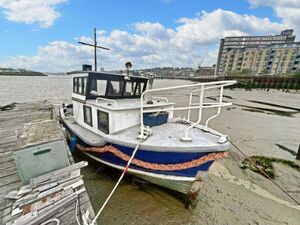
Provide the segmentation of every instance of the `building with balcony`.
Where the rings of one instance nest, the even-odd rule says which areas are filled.
[[[251,60],[255,62],[255,58],[253,56],[254,53],[250,53],[253,49],[259,48],[263,48],[272,45],[279,44],[290,44],[294,43],[295,39],[295,35],[293,35],[293,31],[294,30],[291,29],[282,31],[280,35],[258,36],[250,36],[228,37],[224,38],[220,40],[220,44],[218,58],[216,67],[215,74],[219,76],[223,76],[226,75],[226,66],[232,67],[234,65],[227,65],[228,58],[231,54],[231,57],[233,52],[237,51],[239,55],[236,57],[235,61],[237,65],[236,66],[241,68],[245,67],[249,64],[251,64]],[[247,51],[250,57],[246,57],[240,58],[243,56],[242,52],[246,49],[250,49]]]
[[[227,75],[232,74],[259,75],[282,75],[287,73],[291,73],[295,72],[300,69],[300,42],[292,42],[294,43],[282,44],[272,44],[267,46],[253,47],[249,47],[229,50],[224,57],[224,70]]]

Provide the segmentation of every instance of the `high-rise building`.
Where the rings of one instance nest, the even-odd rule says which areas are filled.
[[[241,74],[250,75],[280,75],[288,73],[293,73],[300,69],[300,42],[293,42],[295,43],[281,44],[272,44],[268,46],[258,47],[249,47],[245,48],[233,49],[227,51],[224,63],[224,70],[227,75]]]
[[[226,68],[227,56],[229,51],[234,49],[255,48],[263,47],[268,46],[274,44],[281,44],[294,43],[295,39],[295,37],[293,34],[293,29],[288,29],[290,30],[286,30],[282,31],[280,35],[268,36],[249,36],[227,37],[220,40],[220,44],[216,70],[215,74],[218,76],[222,76],[226,75]]]

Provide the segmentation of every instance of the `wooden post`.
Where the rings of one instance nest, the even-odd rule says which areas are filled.
[[[298,152],[296,158],[298,160],[300,160],[300,143],[299,145]]]
[[[52,120],[54,117],[54,107],[52,104],[50,107],[50,119]]]

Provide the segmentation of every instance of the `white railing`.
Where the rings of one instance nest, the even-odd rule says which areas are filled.
[[[144,113],[151,113],[165,111],[176,111],[187,110],[187,117],[186,121],[191,125],[184,130],[184,136],[180,138],[183,141],[193,141],[189,135],[189,130],[201,123],[202,117],[202,113],[203,109],[208,108],[218,108],[217,113],[209,118],[205,122],[204,129],[208,130],[208,123],[219,115],[221,111],[221,107],[224,107],[232,105],[232,103],[223,102],[223,95],[224,87],[232,85],[236,83],[236,81],[217,81],[215,82],[209,82],[178,86],[147,90],[143,92],[140,99],[141,103],[140,114],[141,125],[139,138],[143,138],[147,132],[151,132],[150,128],[144,125],[143,116]],[[145,109],[145,103],[144,99],[146,94],[152,95],[153,92],[161,92],[169,90],[174,90],[177,89],[183,89],[185,90],[190,89],[188,106],[184,107],[178,107],[162,109],[161,108],[153,109]],[[219,97],[219,101],[214,103],[208,102],[204,102],[204,94],[205,90],[210,90],[213,89],[220,89]],[[191,122],[191,110],[195,110],[198,109],[198,117],[196,122]],[[192,98],[199,97],[199,98],[196,104]],[[194,97],[195,93],[199,93],[199,96],[195,96]]]

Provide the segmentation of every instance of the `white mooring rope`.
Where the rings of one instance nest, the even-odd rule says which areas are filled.
[[[109,201],[115,191],[123,178],[129,167],[133,159],[134,158],[137,151],[142,143],[147,137],[146,135],[144,138],[140,140],[140,141],[136,146],[128,162],[121,175],[111,192],[102,206],[99,210],[97,214],[93,220],[92,221],[90,225],[95,225],[97,219],[100,215],[103,210]]]

